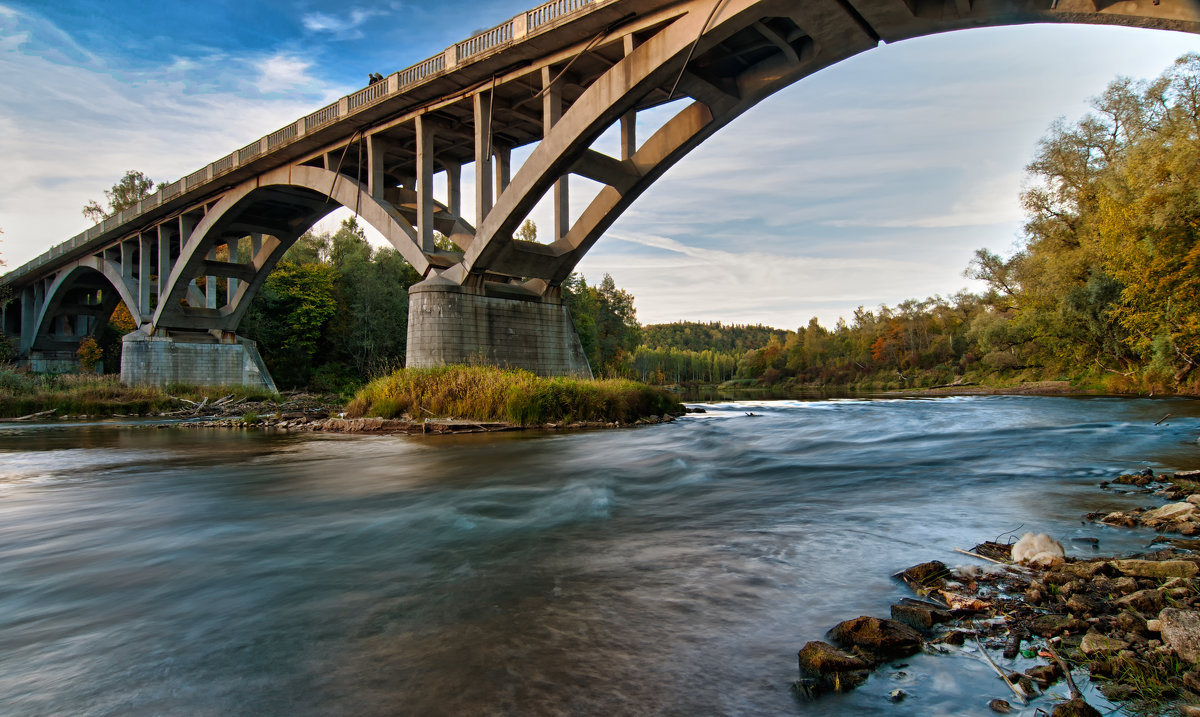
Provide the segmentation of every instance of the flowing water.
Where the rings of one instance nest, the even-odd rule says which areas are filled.
[[[1151,534],[1082,524],[1082,512],[1157,501],[1100,491],[1096,483],[1121,471],[1200,467],[1200,401],[1095,398],[973,397],[939,399],[783,401],[714,404],[673,424],[568,434],[494,434],[454,437],[276,435],[109,424],[5,427],[0,431],[0,715],[792,715],[987,715],[987,700],[1007,693],[978,655],[919,656],[884,668],[856,692],[808,703],[791,695],[796,650],[841,620],[864,614],[887,615],[889,603],[910,593],[889,574],[929,558],[960,563],[953,551],[1018,528],[1098,538],[1103,552],[1128,552],[1144,546]],[[886,700],[897,686],[911,695],[898,705]]]

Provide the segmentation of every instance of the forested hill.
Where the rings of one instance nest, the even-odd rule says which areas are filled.
[[[719,322],[674,322],[661,324],[643,326],[642,343],[649,348],[691,351],[742,352],[767,345],[774,336],[781,342],[786,342],[788,335],[794,332],[761,325],[726,325]]]

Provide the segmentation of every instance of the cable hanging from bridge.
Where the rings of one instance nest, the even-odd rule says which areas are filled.
[[[694,54],[695,50],[703,36],[707,31],[713,19],[722,6],[725,4],[726,0],[716,0],[716,1],[705,22],[691,46],[667,97],[667,102],[672,101],[676,90]]]

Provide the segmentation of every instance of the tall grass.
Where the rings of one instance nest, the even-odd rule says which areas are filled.
[[[392,418],[406,413],[415,419],[433,417],[449,417],[483,421],[503,421],[525,426],[554,422],[597,421],[610,422],[631,422],[648,416],[682,412],[683,408],[672,395],[661,389],[623,379],[587,380],[568,378],[543,378],[526,371],[483,366],[447,366],[427,369],[403,369],[373,381],[361,390],[347,408],[348,415]]]

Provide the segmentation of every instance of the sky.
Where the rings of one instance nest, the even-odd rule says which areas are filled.
[[[1039,25],[966,31],[881,46],[810,76],[771,97],[708,140],[663,176],[623,215],[577,267],[594,284],[607,273],[633,294],[642,323],[682,320],[758,323],[794,329],[815,316],[827,327],[856,309],[982,288],[962,275],[976,248],[1011,253],[1021,238],[1020,190],[1028,181],[1024,170],[1051,123],[1060,116],[1074,122],[1115,77],[1153,78],[1185,52],[1200,51],[1200,36],[1129,28]],[[453,0],[356,3],[343,0],[212,0],[202,3],[132,0],[0,0],[0,258],[12,269],[90,226],[78,210],[132,168],[168,183],[366,84],[367,73],[400,70],[534,5],[530,0]],[[573,178],[573,211],[581,211],[593,185]],[[639,117],[639,137],[667,116],[664,109]],[[542,205],[530,218],[548,228],[548,207]],[[344,214],[331,215],[317,228],[333,230]]]

